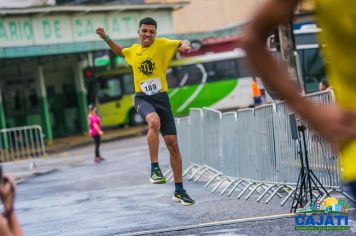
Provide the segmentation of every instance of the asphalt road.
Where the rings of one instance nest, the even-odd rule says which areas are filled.
[[[93,160],[93,147],[85,147],[63,152],[46,160],[37,162],[38,169],[45,168],[50,170],[42,174],[28,176],[24,182],[19,184],[16,203],[16,207],[20,221],[26,235],[42,236],[49,235],[188,235],[299,235],[294,230],[294,217],[284,215],[289,213],[289,201],[284,207],[280,206],[281,199],[277,197],[268,204],[256,202],[258,195],[253,195],[249,200],[241,199],[236,199],[237,193],[230,197],[222,196],[211,192],[212,187],[207,189],[202,186],[207,182],[199,182],[185,181],[185,187],[190,195],[196,200],[196,204],[192,206],[183,206],[171,200],[175,184],[153,185],[149,183],[150,166],[147,146],[145,137],[137,137],[102,144],[102,154],[108,160],[100,164],[95,164]],[[160,156],[160,161],[163,172],[169,168],[169,155],[161,141]],[[23,171],[25,164],[18,163],[4,168],[16,173]],[[351,235],[355,232],[353,219],[350,219],[351,230],[344,235]],[[336,235],[328,232],[313,232],[319,235]]]

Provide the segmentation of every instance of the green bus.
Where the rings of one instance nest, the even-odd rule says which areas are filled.
[[[252,106],[253,104],[253,99],[250,87],[251,82],[250,71],[246,65],[244,51],[237,49],[232,51],[220,53],[214,53],[200,56],[178,59],[172,61],[167,72],[167,79],[169,87],[168,93],[170,100],[173,112],[175,116],[183,116],[188,114],[190,108],[210,107],[219,110],[226,110]],[[137,113],[134,108],[134,88],[132,70],[127,66],[105,71],[94,73],[94,80],[88,85],[89,95],[88,101],[97,104],[103,126],[107,127],[127,124],[132,125],[143,123],[142,119]]]
[[[195,108],[208,107],[219,110],[230,110],[239,108],[250,107],[254,104],[250,85],[252,80],[251,71],[247,65],[244,51],[237,49],[232,51],[219,53],[213,53],[204,55],[178,59],[172,61],[167,72],[167,79],[169,87],[168,95],[169,95],[173,113],[176,116],[183,116],[188,114],[190,108]],[[132,71],[129,66],[125,66],[114,69],[98,72],[93,74],[93,80],[88,86],[89,94],[88,101],[97,104],[103,126],[107,127],[127,124],[131,125],[135,125],[143,123],[142,118],[137,113],[134,108],[134,88]],[[313,27],[312,29],[304,29],[294,30],[296,45],[296,50],[298,69],[298,75],[306,93],[316,92],[320,81],[326,79],[325,68],[317,41],[316,36],[321,30]],[[274,55],[278,58],[280,53],[268,45]]]

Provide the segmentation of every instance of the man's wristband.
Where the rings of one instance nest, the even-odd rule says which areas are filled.
[[[106,35],[104,39],[104,40],[106,43],[111,39],[109,35]]]

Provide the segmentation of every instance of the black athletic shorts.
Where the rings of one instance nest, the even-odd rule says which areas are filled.
[[[143,93],[136,93],[135,98],[135,106],[136,110],[141,116],[144,120],[148,114],[152,112],[156,112],[159,116],[161,125],[160,130],[162,136],[169,135],[176,135],[177,133],[173,113],[172,114],[169,98],[166,92],[161,92],[156,94],[149,96]]]

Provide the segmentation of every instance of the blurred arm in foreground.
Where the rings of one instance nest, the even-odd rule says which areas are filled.
[[[278,94],[281,99],[286,100],[289,104],[303,119],[307,120],[318,133],[332,143],[340,147],[356,138],[356,109],[342,109],[337,105],[333,107],[326,107],[313,104],[302,97],[298,92],[297,85],[292,81],[287,79],[288,77],[287,71],[279,66],[271,54],[266,48],[266,41],[269,33],[280,24],[290,19],[293,15],[294,9],[299,0],[269,0],[260,8],[253,20],[246,30],[239,42],[240,46],[245,50],[249,61],[254,67],[266,85],[274,89]]]

